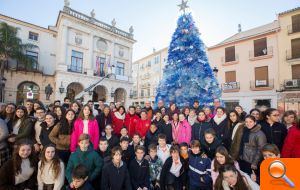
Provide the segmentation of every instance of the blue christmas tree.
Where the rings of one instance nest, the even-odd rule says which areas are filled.
[[[221,95],[221,91],[218,83],[209,64],[205,50],[205,46],[199,36],[200,36],[199,32],[192,17],[191,13],[184,13],[179,17],[176,30],[172,37],[168,52],[168,59],[163,72],[163,79],[161,80],[157,90],[156,103],[158,100],[162,100],[167,104],[173,102],[180,106],[191,106],[195,99],[199,101],[201,105],[212,106],[214,99],[219,99]]]

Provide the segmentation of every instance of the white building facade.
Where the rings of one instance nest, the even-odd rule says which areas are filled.
[[[132,49],[135,42],[133,38],[133,28],[130,26],[129,33],[117,28],[115,19],[110,25],[100,21],[95,18],[94,9],[88,16],[70,8],[67,2],[61,12],[60,10],[57,20],[56,25],[46,28],[41,27],[2,15],[0,15],[0,22],[5,22],[19,29],[18,37],[24,42],[29,42],[39,46],[30,53],[38,57],[38,65],[36,69],[28,68],[21,70],[17,67],[8,69],[6,75],[7,80],[5,90],[6,96],[6,102],[16,102],[21,101],[27,97],[20,99],[17,94],[15,98],[14,93],[19,94],[22,88],[33,91],[36,95],[32,98],[41,100],[46,103],[57,99],[62,101],[64,97],[68,97],[73,100],[82,94],[84,101],[91,100],[95,101],[102,100],[109,102],[121,102],[125,105],[131,105],[130,95],[132,97]],[[45,88],[48,82],[53,89],[53,92],[49,100],[45,100]],[[21,83],[26,81],[30,84],[25,87],[20,87]],[[12,77],[8,77],[14,72],[18,72]],[[23,78],[17,78],[22,74]],[[34,89],[30,89],[30,86],[34,86]],[[99,84],[95,83],[102,80]],[[17,89],[14,92],[13,88]],[[89,87],[94,84],[92,88]]]

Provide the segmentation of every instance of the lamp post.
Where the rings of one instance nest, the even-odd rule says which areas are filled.
[[[133,96],[133,90],[131,88],[129,96],[132,100]]]
[[[219,70],[218,71],[217,67],[214,67],[212,71],[213,71],[216,77],[217,77],[217,74]]]
[[[63,86],[63,82],[61,82],[61,84],[59,88],[60,95],[61,94],[63,94],[65,90],[65,88]]]
[[[113,98],[115,95],[115,91],[113,87],[111,87],[111,97]]]
[[[5,77],[2,77],[1,80],[1,85],[0,83],[1,90],[0,95],[1,93],[1,102],[4,102],[4,92],[5,84],[7,80]]]

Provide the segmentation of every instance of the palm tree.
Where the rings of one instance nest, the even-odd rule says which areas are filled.
[[[25,53],[27,49],[31,49],[36,47],[35,45],[28,43],[22,43],[21,39],[17,37],[17,31],[18,29],[3,22],[1,23],[0,24],[0,80],[1,82],[4,78],[5,64],[9,65],[10,64],[9,60],[14,60],[18,61],[22,63],[26,66],[32,65],[35,61],[35,60],[28,56]],[[0,91],[1,99],[0,101],[3,101],[4,97],[3,96],[3,84],[1,84],[0,87]]]

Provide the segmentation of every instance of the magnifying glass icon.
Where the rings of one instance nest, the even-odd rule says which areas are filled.
[[[268,169],[269,175],[273,177],[274,178],[278,179],[282,178],[283,179],[288,183],[290,187],[294,188],[295,186],[295,185],[292,180],[291,180],[285,175],[286,173],[286,167],[283,162],[279,161],[280,160],[276,160],[272,162],[270,163],[272,164],[270,164]]]

